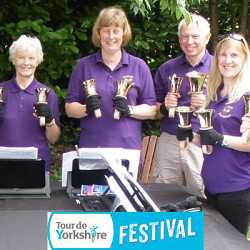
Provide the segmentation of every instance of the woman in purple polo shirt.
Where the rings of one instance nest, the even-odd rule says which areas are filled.
[[[43,53],[41,44],[38,38],[21,35],[17,40],[13,42],[9,49],[9,59],[15,67],[15,75],[8,81],[0,83],[4,93],[4,102],[0,104],[0,146],[11,147],[29,147],[33,146],[38,148],[38,157],[46,161],[46,170],[49,171],[51,163],[51,157],[48,142],[54,144],[58,139],[60,134],[59,121],[59,110],[58,99],[54,91],[36,80],[34,75],[37,67],[43,60]],[[49,90],[48,95],[48,104],[43,103],[37,104],[37,88],[46,88]],[[45,126],[40,126],[39,117],[45,117]]]
[[[75,67],[71,76],[68,89],[65,108],[68,116],[81,119],[80,147],[93,148],[99,147],[112,148],[141,149],[141,120],[154,118],[156,110],[156,101],[154,88],[150,70],[144,61],[126,52],[123,48],[131,38],[131,29],[124,11],[118,7],[110,7],[102,9],[94,25],[92,33],[92,39],[93,43],[99,50],[94,54],[81,58]],[[133,85],[128,92],[127,98],[116,96],[117,82],[127,75],[133,76]],[[96,95],[89,97],[83,89],[82,83],[90,79],[95,79],[96,83]],[[101,110],[102,116],[98,118],[94,115],[94,111],[99,109]],[[120,119],[114,119],[114,113],[115,109],[120,112]]]
[[[229,221],[233,225],[242,233],[246,234],[248,229],[250,213],[250,142],[246,142],[240,131],[241,122],[244,115],[244,105],[243,94],[250,92],[250,54],[247,42],[240,34],[230,34],[221,39],[217,45],[207,87],[208,107],[214,110],[212,122],[213,129],[207,130],[200,130],[200,143],[203,145],[213,145],[213,150],[211,155],[204,155],[204,161],[202,171],[202,175],[205,185],[207,198]]]

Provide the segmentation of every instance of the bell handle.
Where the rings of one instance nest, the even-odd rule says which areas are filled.
[[[120,118],[120,113],[116,108],[114,111],[114,118],[115,120],[119,120]]]
[[[189,142],[188,137],[187,139],[179,142],[180,148],[182,151],[186,150]]]
[[[45,117],[44,116],[40,116],[39,119],[39,123],[41,127],[44,127],[46,124]]]
[[[175,116],[175,112],[176,108],[175,107],[171,107],[170,109],[169,107],[169,115],[168,113],[169,118],[174,118]]]
[[[95,111],[94,109],[94,114],[96,118],[100,118],[102,115],[101,110],[100,109],[96,109]]]
[[[210,155],[211,154],[213,150],[213,146],[211,145],[202,145],[202,152],[207,155]]]

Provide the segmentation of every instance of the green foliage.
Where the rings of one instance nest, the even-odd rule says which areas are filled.
[[[152,1],[152,4],[151,1],[145,0],[131,0],[130,3],[130,10],[134,13],[132,14],[136,15],[140,13],[143,17],[147,17],[150,15],[151,9],[151,5],[156,1]]]
[[[132,22],[134,22],[133,29],[134,39],[129,43],[128,50],[132,53],[144,59],[149,65],[153,73],[159,65],[168,58],[169,58],[177,54],[178,47],[175,44],[177,27],[176,22],[173,18],[167,16],[165,17],[161,15],[157,12],[157,9],[153,9],[151,13],[151,19],[135,18],[131,18]],[[165,28],[168,27],[168,29]]]
[[[185,18],[189,18],[189,13],[186,7],[190,5],[188,4],[199,4],[201,0],[130,0],[130,9],[133,13],[135,15],[140,14],[145,18],[150,18],[151,12],[154,7],[158,7],[161,11],[163,13],[170,14],[170,16],[175,16],[177,20],[179,20],[184,17]]]

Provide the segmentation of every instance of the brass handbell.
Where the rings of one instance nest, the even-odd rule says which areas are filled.
[[[245,116],[249,118],[250,118],[250,94],[247,94],[243,95],[243,96],[245,107]],[[248,130],[244,132],[242,136],[245,142],[247,142],[250,138],[250,130]]]
[[[202,93],[204,83],[207,77],[207,74],[195,71],[193,71],[186,74],[186,75],[189,81],[190,91],[190,93],[191,95],[195,93]]]
[[[0,103],[4,103],[4,87],[0,87]]]
[[[37,104],[46,104],[49,102],[47,101],[48,97],[49,89],[45,88],[46,87],[36,88],[37,94]],[[41,116],[40,118],[39,116],[39,122],[40,126],[44,127],[46,123],[45,117]]]
[[[245,106],[245,116],[250,116],[250,94],[247,94],[243,95]]]
[[[93,95],[98,95],[96,89],[96,80],[94,79],[89,79],[84,81],[83,81],[82,85],[86,95],[86,99],[87,98]],[[94,109],[94,114],[96,118],[99,118],[103,115],[102,114],[100,109],[96,109],[95,111]]]
[[[195,112],[197,114],[200,124],[200,130],[208,130],[213,128],[212,125],[212,119],[213,109],[200,109]],[[202,150],[204,154],[211,154],[213,149],[212,146],[213,145],[202,145]]]
[[[176,112],[177,112],[179,118],[179,122],[178,126],[181,128],[190,128],[191,126],[191,117],[192,111],[191,107],[185,106],[180,106],[176,108]],[[186,141],[180,141],[180,147],[183,151],[184,150],[187,148],[188,143],[188,139],[184,140]]]
[[[129,90],[133,85],[133,76],[131,75],[126,75],[122,77],[122,79],[116,81],[117,85],[117,89],[115,97],[116,96],[120,96],[124,98],[127,98],[127,95]],[[114,112],[114,119],[119,120],[120,118],[120,113],[119,111],[115,109]]]
[[[178,96],[180,92],[181,85],[182,83],[183,77],[179,77],[175,75],[177,74],[173,74],[171,78],[170,77],[171,83],[171,87],[170,92],[171,94],[175,94],[178,98]],[[170,118],[174,118],[175,117],[175,113],[176,107],[170,107],[169,110],[169,116]]]

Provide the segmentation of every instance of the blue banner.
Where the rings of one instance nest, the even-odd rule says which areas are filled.
[[[180,250],[187,249],[198,250],[202,250],[204,241],[204,217],[202,212],[154,212],[132,213],[128,212],[104,213],[70,212],[48,212],[48,250],[64,250],[69,249],[73,250],[88,249],[116,249],[151,250],[163,249]]]

